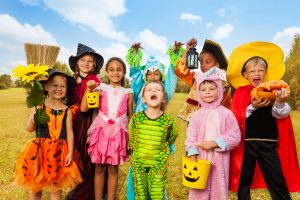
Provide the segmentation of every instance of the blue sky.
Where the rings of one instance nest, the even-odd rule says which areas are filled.
[[[132,0],[128,1],[122,0],[0,0],[0,74],[11,74],[11,69],[18,64],[26,65],[26,61],[23,44],[27,42],[54,45],[58,45],[61,49],[58,60],[68,64],[68,56],[76,54],[77,43],[82,43],[91,47],[104,56],[105,60],[112,56],[125,57],[127,50],[133,42],[141,42],[144,49],[144,58],[152,54],[157,56],[164,63],[168,66],[168,60],[165,54],[167,49],[175,40],[185,42],[193,36],[198,40],[198,51],[206,38],[217,41],[223,48],[227,57],[236,46],[247,42],[260,40],[273,42],[279,45],[287,55],[295,34],[300,34],[300,1],[296,0],[264,0],[254,0],[250,1],[240,0],[146,0]]]

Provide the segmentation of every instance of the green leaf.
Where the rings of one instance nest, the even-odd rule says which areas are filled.
[[[34,120],[37,126],[38,125],[48,123],[50,119],[48,115],[47,114],[45,109],[39,109],[41,108],[37,109],[36,108],[36,112],[34,116]]]
[[[34,83],[36,83],[40,90],[44,90],[43,85],[42,86],[41,82],[37,81]]]
[[[28,94],[27,99],[26,98],[27,105],[29,108],[38,106],[39,105],[43,103],[45,99],[44,95],[44,91],[43,88],[41,88],[39,84],[34,84],[34,85],[30,90]]]

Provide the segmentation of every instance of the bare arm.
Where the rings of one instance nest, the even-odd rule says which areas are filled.
[[[72,159],[73,155],[74,141],[73,125],[72,120],[72,114],[71,110],[68,110],[66,122],[67,134],[68,153],[66,159],[65,165],[67,166],[71,164]]]
[[[127,96],[129,97],[128,100],[128,119],[130,119],[133,114],[133,93],[131,93]]]
[[[81,101],[81,103],[80,108],[81,112],[86,112],[90,109],[88,107],[86,93],[91,91],[87,89],[86,90],[86,91]]]
[[[35,108],[33,107],[34,108],[30,108],[29,115],[28,119],[26,123],[26,130],[30,132],[36,131],[35,130],[35,124],[34,120]]]

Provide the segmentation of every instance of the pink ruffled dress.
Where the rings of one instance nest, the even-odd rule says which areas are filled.
[[[88,150],[88,154],[90,155],[92,163],[101,164],[107,164],[116,165],[123,164],[128,158],[127,150],[128,148],[128,119],[127,115],[128,101],[128,95],[134,92],[129,88],[118,87],[114,88],[113,86],[102,83],[94,90],[100,90],[99,112],[88,131],[88,134],[90,134],[90,144]]]

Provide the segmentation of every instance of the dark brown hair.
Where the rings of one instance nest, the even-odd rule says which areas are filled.
[[[125,84],[125,79],[126,69],[126,65],[125,63],[121,58],[117,57],[111,57],[107,62],[105,68],[106,72],[108,68],[108,67],[111,62],[116,61],[120,63],[121,63],[122,67],[123,67],[124,75],[124,76],[121,81],[121,86],[123,86],[124,88]],[[108,82],[109,84],[109,79]]]

